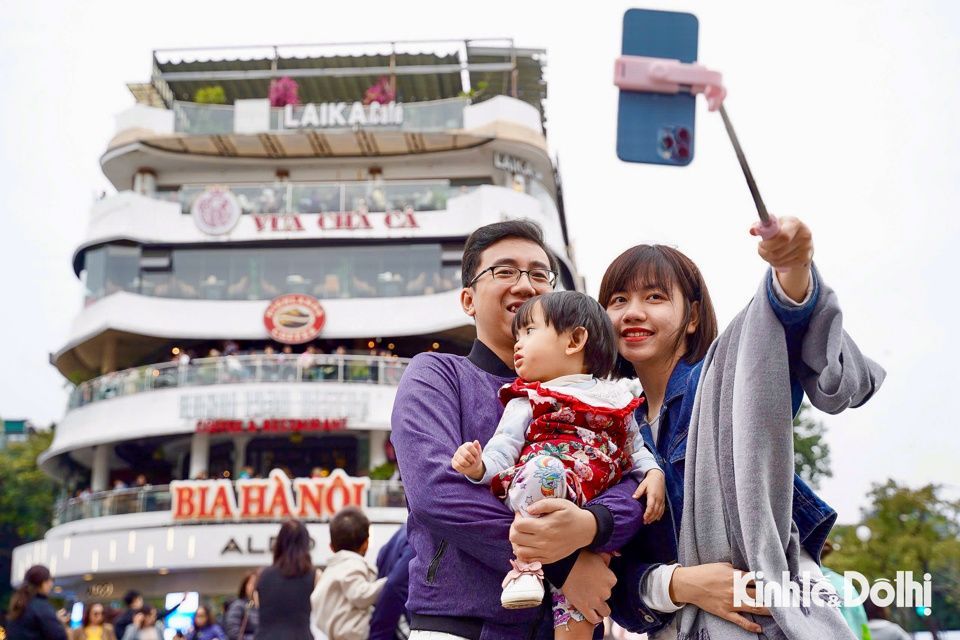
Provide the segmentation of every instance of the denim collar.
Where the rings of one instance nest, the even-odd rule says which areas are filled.
[[[692,365],[688,364],[682,359],[676,364],[667,384],[663,404],[665,405],[684,394],[687,388],[692,369],[696,368],[699,362]]]

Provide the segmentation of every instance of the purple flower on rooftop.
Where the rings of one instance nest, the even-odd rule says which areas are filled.
[[[364,98],[363,103],[366,105],[376,102],[383,105],[394,101],[396,96],[394,90],[391,85],[390,79],[384,76],[376,83],[367,89]]]
[[[283,77],[281,78],[272,80],[269,89],[269,99],[272,107],[283,107],[287,105],[299,105],[300,101],[297,82],[289,77]]]

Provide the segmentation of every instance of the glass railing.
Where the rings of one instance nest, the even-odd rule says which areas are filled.
[[[53,526],[90,518],[138,513],[146,513],[170,511],[172,506],[172,497],[169,485],[149,485],[145,487],[114,490],[92,493],[84,498],[71,498],[60,503],[55,507],[52,522]],[[368,493],[367,506],[373,508],[390,507],[405,508],[405,495],[402,483],[398,480],[371,480]]]
[[[372,129],[426,132],[436,132],[463,128],[463,110],[467,103],[465,98],[452,98],[444,100],[408,103],[403,103],[403,120],[401,124],[391,125],[378,125]],[[211,105],[177,101],[173,104],[175,132],[194,135],[232,134],[234,130],[234,107],[230,105]],[[270,131],[284,131],[284,108],[270,108]],[[353,127],[324,127],[321,131],[349,131]],[[294,129],[302,132],[308,129]],[[294,113],[299,115],[299,108]]]
[[[299,214],[353,212],[363,209],[368,212],[409,211],[418,212],[446,210],[448,198],[469,194],[477,186],[451,185],[449,180],[377,183],[372,182],[352,183],[284,183],[227,185],[236,197],[244,214]],[[161,200],[180,203],[182,214],[189,214],[194,201],[208,189],[206,185],[185,185],[178,189],[159,190],[153,197]]]
[[[303,353],[290,355],[285,354],[233,355],[222,357],[192,359],[186,364],[172,362],[143,366],[107,374],[80,384],[70,393],[68,409],[74,409],[96,402],[158,389],[224,384],[283,382],[287,383],[344,382],[397,385],[410,360],[393,357]]]

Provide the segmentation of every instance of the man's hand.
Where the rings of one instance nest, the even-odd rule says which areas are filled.
[[[581,612],[588,621],[594,624],[600,624],[605,616],[610,615],[610,609],[606,601],[610,598],[613,587],[616,583],[616,577],[608,567],[610,556],[606,554],[598,554],[584,550],[581,551],[575,564],[561,588],[564,595],[571,605]]]
[[[778,218],[779,232],[772,238],[761,242],[758,247],[758,254],[775,269],[789,269],[785,272],[776,271],[776,276],[785,293],[796,302],[802,302],[806,294],[810,276],[810,267],[814,253],[814,249],[811,230],[801,221],[794,217]],[[755,223],[750,230],[751,235],[759,235],[759,223]]]
[[[766,607],[755,607],[744,604],[738,607],[734,607],[734,577],[742,575],[741,571],[734,570],[730,563],[712,563],[690,567],[679,567],[674,571],[669,588],[670,597],[677,605],[690,603],[707,612],[729,621],[752,633],[761,633],[761,626],[750,621],[737,612],[745,612],[761,615],[771,615]],[[753,599],[757,598],[755,587],[752,583],[746,589],[746,595]]]
[[[535,502],[527,507],[528,513],[538,517],[528,518],[518,514],[511,528],[509,537],[516,557],[525,562],[539,561],[544,564],[549,564],[565,558],[574,552],[591,544],[597,532],[597,524],[594,516],[590,511],[582,509],[569,500],[554,498],[550,498]]]
[[[145,617],[144,613],[137,613],[133,615],[132,624],[137,628],[141,628]]]
[[[643,495],[647,495],[646,507],[643,517],[643,524],[649,524],[658,520],[662,517],[665,509],[665,475],[660,469],[652,469],[645,474],[644,479],[633,494],[633,498],[638,499]]]
[[[483,478],[485,471],[485,466],[482,460],[482,450],[478,441],[476,441],[462,444],[457,450],[451,462],[453,468],[457,471],[475,480],[479,480]]]

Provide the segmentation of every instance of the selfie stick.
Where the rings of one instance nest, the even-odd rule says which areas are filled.
[[[775,216],[768,214],[737,137],[722,103],[726,95],[720,72],[710,70],[696,63],[682,63],[678,60],[624,55],[616,59],[614,84],[622,90],[671,94],[676,94],[683,90],[693,95],[703,93],[707,99],[709,111],[719,110],[720,114],[753,198],[761,221],[758,233],[765,240],[774,237],[780,229]]]

